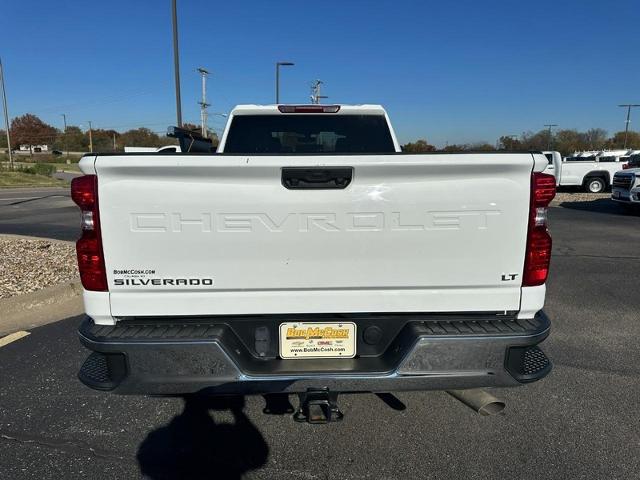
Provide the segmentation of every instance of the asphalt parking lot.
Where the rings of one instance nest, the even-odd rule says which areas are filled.
[[[553,332],[543,346],[556,367],[545,380],[520,388],[494,391],[508,403],[504,415],[482,418],[443,392],[417,392],[397,394],[400,403],[394,410],[375,395],[344,396],[340,403],[346,418],[341,423],[326,425],[295,424],[288,414],[264,415],[262,397],[213,400],[113,396],[87,389],[76,380],[76,373],[87,354],[77,341],[75,330],[81,318],[71,318],[33,330],[29,336],[0,348],[0,478],[22,479],[31,478],[266,478],[313,479],[336,478],[458,478],[465,479],[506,478],[618,479],[640,478],[640,349],[636,346],[640,335],[640,281],[640,216],[624,212],[607,199],[567,203],[551,209],[550,219],[555,248],[545,310],[553,321]],[[77,231],[77,212],[68,199],[34,200],[17,207],[4,200],[0,194],[0,233],[40,234],[29,217],[33,214],[55,238],[74,239]]]
[[[78,236],[79,214],[77,207],[71,200],[69,188],[22,188],[0,189],[0,234],[7,233],[13,234],[52,238],[60,240],[75,240]]]

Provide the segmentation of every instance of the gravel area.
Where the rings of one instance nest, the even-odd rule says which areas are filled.
[[[75,251],[75,246],[71,243],[53,241],[41,239],[28,239],[4,236],[0,236],[0,299],[32,292],[60,283],[75,280],[78,276]]]
[[[557,206],[563,203],[568,202],[579,202],[592,201],[604,198],[611,198],[611,192],[597,193],[593,193],[581,192],[577,191],[575,192],[557,192],[557,193],[554,199],[551,203],[552,206]]]

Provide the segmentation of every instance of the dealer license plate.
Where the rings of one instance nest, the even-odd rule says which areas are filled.
[[[279,332],[280,342],[280,356],[284,359],[327,358],[353,358],[356,354],[356,324],[349,322],[331,322],[327,323],[311,322],[287,322],[281,324]]]

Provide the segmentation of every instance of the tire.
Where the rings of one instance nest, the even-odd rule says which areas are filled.
[[[584,188],[586,192],[593,193],[601,193],[605,191],[606,184],[603,178],[597,177],[590,177],[585,180],[584,184]]]

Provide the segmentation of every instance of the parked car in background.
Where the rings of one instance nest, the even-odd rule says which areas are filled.
[[[613,151],[593,151],[577,152],[570,156],[564,158],[561,163],[555,166],[555,171],[556,181],[558,186],[581,186],[585,191],[593,193],[600,193],[611,186],[611,181],[616,171],[623,169],[628,159],[629,150],[615,150]]]
[[[628,157],[626,160],[628,161],[622,166],[623,171],[624,169],[633,168],[637,168],[638,165],[633,166],[631,163],[631,157],[634,156],[640,155],[640,150],[631,150]]]
[[[622,204],[631,205],[636,207],[640,205],[640,153],[631,156],[624,170],[619,171],[615,173],[613,181],[612,192],[611,199]]]

